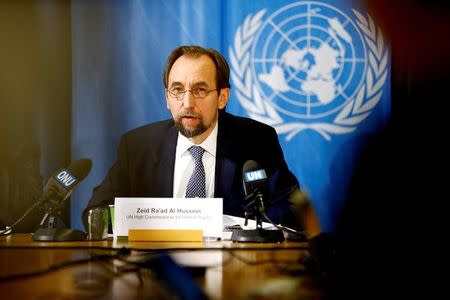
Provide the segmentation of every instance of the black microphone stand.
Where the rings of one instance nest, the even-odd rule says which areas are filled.
[[[269,243],[276,243],[283,242],[285,239],[283,234],[281,230],[267,230],[262,227],[262,222],[263,214],[265,211],[264,201],[262,192],[258,190],[250,194],[245,197],[245,201],[251,200],[246,207],[255,207],[255,213],[256,229],[250,230],[237,230],[232,232],[231,240],[235,242],[246,242]],[[246,224],[247,222],[248,214],[246,214]]]
[[[84,232],[79,230],[67,228],[60,225],[63,223],[60,217],[61,213],[60,201],[52,199],[40,199],[42,209],[46,210],[44,215],[39,225],[40,226],[32,235],[32,239],[35,241],[79,241],[86,240],[87,234]]]

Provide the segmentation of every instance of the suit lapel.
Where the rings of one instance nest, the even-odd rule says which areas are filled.
[[[177,137],[178,132],[172,124],[164,138],[164,140],[159,150],[161,152],[155,157],[159,157],[160,159],[156,164],[156,180],[159,184],[155,188],[160,191],[156,194],[159,194],[163,197],[173,197],[173,178]]]
[[[215,197],[222,197],[232,191],[233,181],[236,177],[236,164],[233,158],[235,155],[232,134],[232,125],[229,119],[229,115],[222,111],[219,115],[219,128],[217,140],[215,182]]]

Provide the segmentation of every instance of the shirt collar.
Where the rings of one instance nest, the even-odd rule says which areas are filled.
[[[200,146],[204,149],[214,157],[216,156],[217,139],[219,122],[217,121],[213,130],[210,134],[210,135],[200,144],[196,146]],[[193,143],[187,138],[179,132],[178,133],[176,156],[180,156],[187,152],[190,147],[196,145]]]

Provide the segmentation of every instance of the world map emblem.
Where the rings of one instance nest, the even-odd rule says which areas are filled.
[[[368,116],[381,99],[388,72],[388,52],[380,29],[376,27],[370,16],[353,9],[347,14],[332,5],[317,1],[300,1],[284,6],[266,17],[266,9],[247,15],[243,22],[236,30],[233,44],[230,48],[231,77],[237,98],[250,117],[273,126],[279,134],[284,134],[287,142],[304,130],[314,130],[328,140],[334,135],[350,133],[355,130]]]

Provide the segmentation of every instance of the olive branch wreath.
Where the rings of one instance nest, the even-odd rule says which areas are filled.
[[[366,74],[366,80],[355,95],[341,110],[331,123],[308,123],[294,122],[284,123],[282,118],[270,101],[264,101],[258,89],[252,82],[250,67],[250,50],[256,34],[262,25],[262,18],[267,10],[263,9],[254,15],[250,14],[246,17],[242,25],[236,30],[233,46],[229,49],[232,68],[231,73],[231,79],[237,89],[236,93],[238,100],[242,106],[252,118],[273,126],[279,134],[286,134],[285,140],[289,141],[300,132],[307,129],[311,129],[316,131],[329,141],[332,134],[344,134],[354,131],[359,123],[368,117],[371,111],[380,100],[383,92],[382,88],[387,77],[388,52],[385,47],[381,30],[377,28],[369,15],[365,16],[359,12],[352,9],[357,19],[356,23],[364,35],[364,39],[368,46],[369,51],[368,55],[369,67]]]

